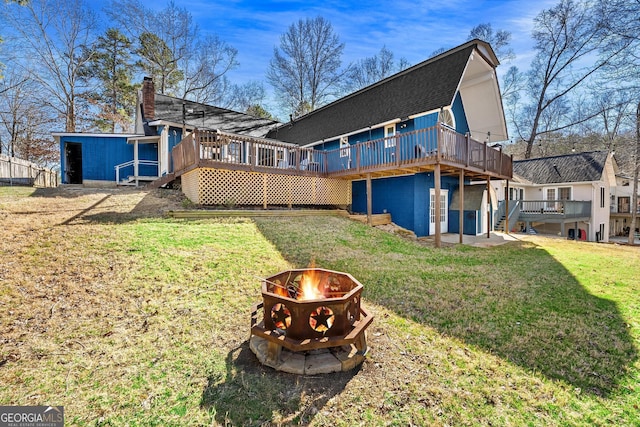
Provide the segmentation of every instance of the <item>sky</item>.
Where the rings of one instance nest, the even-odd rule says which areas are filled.
[[[506,30],[512,32],[512,47],[516,55],[515,60],[500,66],[497,73],[505,72],[512,64],[526,70],[533,56],[531,34],[533,20],[539,12],[556,4],[559,0],[398,0],[394,1],[374,0],[347,1],[327,0],[264,0],[260,1],[240,0],[213,1],[209,0],[174,0],[177,5],[188,9],[203,33],[213,33],[238,50],[239,67],[227,74],[232,83],[240,84],[254,80],[265,82],[265,87],[269,90],[265,77],[274,47],[279,45],[280,36],[297,20],[321,16],[330,21],[335,32],[344,44],[343,65],[374,55],[384,46],[393,52],[396,59],[403,57],[412,65],[427,59],[439,48],[449,49],[465,42],[471,29],[480,23],[491,23],[494,30]],[[144,2],[146,7],[162,10],[168,1]],[[108,4],[108,0],[90,1],[98,10]]]

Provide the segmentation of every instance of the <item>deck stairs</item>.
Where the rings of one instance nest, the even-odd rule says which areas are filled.
[[[172,183],[177,178],[175,174],[176,173],[170,173],[158,178],[154,178],[154,180],[147,185],[147,188],[152,189],[154,189],[164,187],[168,184]]]
[[[508,230],[512,230],[515,226],[519,216],[520,212],[520,205],[519,201],[511,200],[509,204],[509,219]],[[499,204],[494,226],[495,226],[495,230],[504,230],[505,221],[507,220],[506,205],[505,201],[503,199]]]

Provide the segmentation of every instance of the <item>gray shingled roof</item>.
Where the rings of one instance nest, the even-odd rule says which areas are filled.
[[[268,137],[300,145],[304,145],[395,119],[400,119],[416,114],[437,109],[451,104],[454,97],[470,55],[478,41],[469,43],[416,65],[379,82],[338,100],[271,131]]]
[[[607,151],[595,151],[525,160],[513,161],[513,174],[525,179],[536,184],[549,184],[569,182],[578,182],[597,181],[601,180],[608,155]]]
[[[252,136],[265,137],[266,133],[280,122],[256,117],[230,110],[208,105],[180,99],[160,94],[155,94],[155,119],[168,121],[181,124],[183,120],[182,114],[183,110],[182,104],[185,103],[186,115],[186,124],[200,128],[217,129],[228,132]],[[194,110],[189,113],[188,110]]]

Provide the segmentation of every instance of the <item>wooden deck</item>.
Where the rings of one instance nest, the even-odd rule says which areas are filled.
[[[433,127],[396,135],[391,137],[353,144],[346,148],[324,151],[301,147],[272,140],[215,131],[197,130],[189,135],[172,150],[173,170],[176,176],[198,167],[202,167],[295,175],[314,176],[351,180],[418,173],[436,170],[437,164],[442,174],[458,174],[462,169],[466,177],[478,179],[512,179],[512,158],[501,151],[460,134],[438,123]]]

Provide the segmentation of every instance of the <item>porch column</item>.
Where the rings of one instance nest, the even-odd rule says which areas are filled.
[[[459,243],[462,244],[463,242],[463,237],[464,215],[464,169],[461,169],[459,173],[459,186],[460,194],[459,217]]]
[[[435,224],[435,247],[440,249],[441,245],[441,226],[440,215],[441,203],[440,199],[441,195],[441,168],[440,163],[436,163],[434,173],[434,193],[435,198],[434,202]]]
[[[139,146],[139,142],[136,138],[136,140],[134,140],[134,170],[135,184],[137,188],[138,186],[139,166],[139,159],[138,152]]]
[[[490,183],[490,177],[487,177],[487,212],[487,238],[490,238],[491,222],[491,210]]]
[[[367,207],[367,223],[370,227],[372,224],[372,190],[371,175],[369,172],[366,177],[366,185]]]

